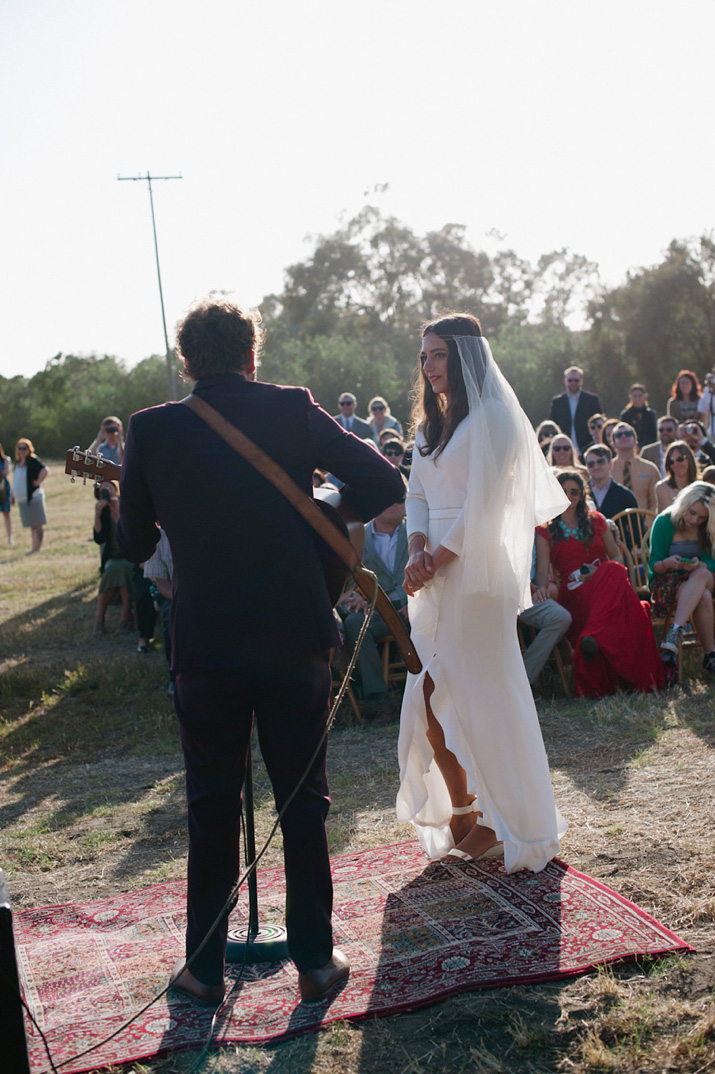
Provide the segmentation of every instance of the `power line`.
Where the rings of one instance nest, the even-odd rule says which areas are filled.
[[[171,399],[175,399],[177,394],[176,379],[176,373],[168,338],[166,322],[162,283],[161,278],[159,256],[152,188],[152,181],[160,181],[178,179],[182,179],[183,175],[159,176],[152,176],[148,170],[145,176],[127,177],[118,176],[118,181],[147,181],[150,199],[152,225],[162,318],[169,383],[169,394]]]

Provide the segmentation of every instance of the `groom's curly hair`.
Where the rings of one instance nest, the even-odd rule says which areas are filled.
[[[257,362],[263,335],[260,315],[257,310],[244,309],[228,299],[209,297],[198,302],[192,307],[177,327],[177,345],[180,356],[185,360],[187,373],[194,380],[214,375],[241,371],[249,365],[251,352]]]

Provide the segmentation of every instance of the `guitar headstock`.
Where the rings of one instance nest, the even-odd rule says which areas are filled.
[[[92,454],[88,451],[82,451],[78,445],[67,451],[65,471],[70,476],[73,483],[79,476],[85,485],[88,477],[92,478],[95,482],[119,480],[121,475],[121,467],[99,455]]]

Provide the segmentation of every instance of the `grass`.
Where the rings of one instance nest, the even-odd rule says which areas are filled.
[[[622,695],[597,701],[541,699],[539,711],[559,806],[569,824],[562,857],[629,897],[696,946],[697,954],[607,968],[581,978],[460,995],[426,1010],[360,1024],[338,1023],[319,1034],[267,1048],[227,1048],[206,1058],[201,1071],[225,1074],[339,1074],[521,1072],[715,1072],[715,850],[713,832],[715,809],[715,691],[699,670],[697,654],[688,654],[688,682],[668,695]],[[26,559],[29,540],[14,515],[16,546],[0,555],[0,853],[16,908],[102,897],[184,875],[186,840],[182,765],[162,652],[138,657],[133,636],[92,637],[99,554],[91,538],[93,503],[90,489],[70,484],[56,465],[46,483],[49,524],[42,554]],[[338,854],[412,838],[412,828],[394,820],[397,729],[356,724],[345,705],[332,734],[329,764],[333,804],[327,827],[331,853]],[[274,813],[270,787],[256,750],[255,785],[257,839],[261,842],[273,824]],[[190,1051],[131,1066],[135,1074],[188,1074],[198,1056]],[[266,865],[281,864],[279,839],[269,848]]]

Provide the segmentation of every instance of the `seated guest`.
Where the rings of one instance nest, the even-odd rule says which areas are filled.
[[[350,392],[342,392],[339,397],[340,414],[333,416],[342,427],[351,432],[359,438],[365,440],[373,437],[369,422],[365,421],[356,415],[355,411],[357,403],[356,396]]]
[[[616,452],[613,442],[613,431],[619,423],[619,419],[613,418],[607,418],[601,430],[601,443],[606,444],[611,451],[613,457],[615,457]]]
[[[658,419],[658,440],[641,448],[640,453],[641,458],[653,463],[659,468],[662,477],[666,477],[665,462],[665,456],[668,446],[675,441],[678,435],[678,424],[672,417],[664,416]]]
[[[588,422],[588,430],[592,445],[602,443],[602,430],[607,419],[605,415],[600,413],[592,415]]]
[[[655,487],[660,478],[658,467],[636,455],[636,435],[632,427],[626,423],[619,422],[613,430],[613,443],[616,456],[612,464],[612,474],[614,479],[634,493],[639,509],[657,512]]]
[[[121,601],[122,611],[117,633],[127,633],[132,630],[133,622],[131,606],[134,565],[124,558],[119,548],[116,532],[119,519],[119,487],[116,481],[104,481],[94,490],[96,499],[93,538],[101,547],[100,579],[96,617],[93,630],[95,636],[105,635],[105,613],[113,598],[118,594]]]
[[[587,449],[585,456],[585,463],[588,470],[591,497],[598,511],[608,519],[628,508],[638,508],[637,500],[632,491],[614,480],[612,476],[612,457],[607,445],[595,445]]]
[[[713,620],[713,590],[715,565],[715,488],[707,482],[696,481],[679,492],[672,505],[656,518],[650,532],[649,581],[654,614],[662,618],[675,606],[673,623],[661,644],[661,651],[666,659],[676,654],[686,623],[691,620],[704,653],[704,669],[711,674],[715,674],[715,642]]]
[[[384,397],[376,396],[370,402],[368,407],[370,418],[369,423],[373,440],[377,443],[380,433],[385,429],[392,429],[401,440],[403,434],[400,422],[391,415],[390,408]]]
[[[561,432],[553,437],[546,457],[550,466],[557,468],[565,468],[581,470],[581,468],[574,444],[569,437]]]
[[[697,421],[692,421],[680,426],[678,431],[680,436],[691,448],[699,465],[706,465],[715,462],[715,445],[707,438],[704,425]]]
[[[539,526],[536,531],[537,558],[535,582],[538,589],[546,592],[551,568],[559,578],[558,602],[570,612],[573,622],[566,636],[574,648],[573,665],[576,696],[597,697],[613,693],[624,687],[647,692],[661,686],[664,680],[664,670],[657,651],[647,604],[639,600],[630,583],[625,567],[617,561],[619,549],[603,515],[587,508],[584,483],[576,471],[566,471],[556,475],[570,501],[565,511],[547,526]]]
[[[404,574],[408,553],[404,503],[395,503],[365,526],[365,546],[363,564],[377,575],[378,581],[396,609],[406,618],[407,597],[403,588]],[[396,716],[382,672],[380,651],[377,642],[391,632],[379,614],[375,611],[357,659],[356,667],[360,680],[363,700],[377,702],[375,722],[380,725],[390,723]],[[364,620],[367,603],[358,593],[348,595],[342,606],[346,646],[352,654]]]
[[[550,420],[545,420],[540,423],[535,430],[538,443],[546,457],[551,442],[554,436],[561,433],[561,430],[557,424]]]
[[[667,404],[667,414],[672,417],[679,423],[683,423],[696,419],[701,397],[701,388],[697,375],[689,370],[681,369],[673,384]]]
[[[674,441],[667,449],[665,459],[667,477],[656,484],[656,495],[658,511],[662,512],[674,502],[678,492],[697,479],[698,475],[698,470],[694,454],[684,441]]]
[[[398,466],[405,477],[409,477],[409,468],[404,465],[405,449],[405,444],[400,440],[393,437],[384,442],[382,452],[394,465]]]
[[[550,596],[548,590],[536,586],[532,580],[531,585],[532,607],[525,610],[519,615],[517,621],[520,626],[525,626],[534,632],[534,637],[523,653],[524,663],[530,685],[535,685],[552,651],[565,635],[571,624],[571,614]],[[536,550],[534,546],[532,577],[534,573]]]

